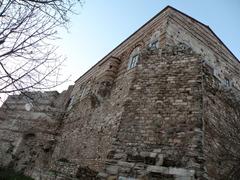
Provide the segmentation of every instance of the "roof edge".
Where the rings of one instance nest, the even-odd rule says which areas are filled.
[[[125,39],[118,45],[106,55],[95,64],[88,70],[75,81],[76,82],[83,76],[86,74],[92,69],[100,63],[102,63],[103,60],[107,57],[118,48],[132,37],[143,28],[149,23],[152,21],[166,10],[169,8],[175,9],[170,6],[167,6],[163,9],[149,20],[145,23],[133,33],[128,37]]]
[[[220,43],[225,47],[236,60],[239,64],[240,62],[240,61],[232,52],[223,42],[214,32],[209,26],[205,24],[190,16],[179,10],[174,8],[175,7],[170,6],[166,6],[168,7],[187,17],[196,22],[202,25],[208,29],[213,35],[214,36],[215,36]]]
[[[168,9],[171,9],[181,14],[198,23],[210,30],[210,31],[217,39],[230,53],[239,64],[240,62],[239,60],[232,52],[222,41],[213,31],[209,26],[188,15],[177,9],[169,5],[168,5],[158,13],[145,23],[133,33],[128,37],[124,40],[112,50],[106,55],[95,64],[88,70],[75,81],[75,83],[82,77],[99,64],[103,63],[104,60],[112,53],[117,49],[123,44],[127,41],[143,28],[149,23],[152,21],[161,14]]]

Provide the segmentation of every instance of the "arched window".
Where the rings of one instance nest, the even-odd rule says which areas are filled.
[[[155,31],[151,37],[149,45],[150,50],[151,49],[155,49],[159,48],[159,41],[160,35],[160,31],[156,31],[156,33]]]
[[[139,58],[140,51],[140,47],[139,46],[135,48],[130,55],[128,66],[128,69],[132,69],[133,68],[137,65]]]

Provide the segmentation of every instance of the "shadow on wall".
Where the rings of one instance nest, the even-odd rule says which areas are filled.
[[[6,169],[0,168],[0,179],[3,180],[33,180],[33,179],[22,174],[18,172],[13,171],[15,170],[10,169]]]

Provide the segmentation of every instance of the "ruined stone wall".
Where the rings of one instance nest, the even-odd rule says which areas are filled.
[[[65,95],[61,95],[57,98],[47,101],[41,105],[39,112],[44,114],[46,112],[55,114],[55,110],[63,114],[63,118],[53,118],[49,120],[54,122],[54,129],[49,128],[49,122],[40,121],[38,116],[36,122],[29,125],[31,120],[35,118],[33,114],[37,113],[32,109],[29,113],[24,110],[26,101],[19,103],[15,98],[12,104],[19,104],[21,111],[15,111],[14,118],[18,118],[19,114],[26,114],[24,118],[28,120],[27,125],[19,134],[14,133],[14,142],[19,141],[21,149],[27,148],[26,152],[20,159],[24,156],[29,153],[29,148],[27,144],[21,143],[21,139],[24,133],[32,128],[35,133],[30,133],[34,139],[30,143],[36,143],[31,145],[30,149],[33,147],[39,150],[38,144],[44,144],[48,138],[43,135],[36,135],[41,128],[46,129],[55,135],[49,139],[54,139],[55,143],[53,149],[52,155],[48,157],[47,165],[41,166],[29,165],[32,169],[25,172],[36,178],[42,177],[47,178],[56,178],[56,176],[76,176],[79,170],[79,166],[83,167],[87,166],[96,171],[101,170],[104,166],[105,161],[119,128],[120,118],[124,110],[123,105],[127,98],[134,75],[134,71],[127,69],[130,54],[137,45],[143,48],[147,47],[153,38],[154,33],[157,33],[158,46],[163,46],[165,41],[165,33],[166,13],[163,13],[149,23],[144,26],[132,36],[125,41],[91,69],[77,81],[72,89],[68,91]],[[11,126],[11,119],[6,114],[3,114],[4,120],[0,127]],[[9,160],[6,165],[10,163],[12,154],[11,152],[9,157],[4,155],[1,156]],[[58,110],[49,108],[50,105],[58,106]],[[8,150],[8,143],[1,146]],[[5,104],[12,103],[9,98]],[[4,131],[2,137],[5,137],[6,132]],[[12,112],[7,110],[8,115]],[[7,133],[11,132],[9,127]],[[40,100],[45,100],[41,96]],[[12,106],[13,110],[17,106]],[[16,126],[18,127],[23,125],[19,124]],[[19,160],[13,160],[15,163]],[[34,138],[39,136],[39,139]]]
[[[112,151],[109,154],[109,161],[104,174],[100,174],[101,176],[124,177],[140,178],[147,177],[151,179],[158,178],[168,177],[173,179],[179,177],[187,179],[203,176],[203,169],[202,134],[202,115],[201,111],[202,99],[202,90],[201,82],[202,78],[201,69],[201,58],[197,55],[176,50],[177,54],[173,54],[166,49],[161,50],[151,51],[146,50],[142,52],[139,64],[134,71],[134,80],[131,85],[129,95],[123,106],[124,110],[120,120],[119,130],[116,137]]]
[[[88,166],[94,170],[98,170],[102,169],[104,163],[109,149],[110,148],[115,135],[118,130],[119,120],[123,110],[122,105],[126,97],[132,77],[130,72],[128,75],[123,75],[120,77],[118,77],[118,81],[113,85],[112,85],[110,94],[103,96],[101,94],[92,92],[93,89],[82,97],[76,98],[74,103],[71,108],[67,111],[63,120],[63,123],[59,138],[58,139],[58,144],[54,152],[53,157],[54,161],[58,161],[64,158],[68,161],[79,165],[83,167]]]
[[[231,131],[238,131],[234,128],[238,127],[238,121],[240,117],[238,108],[240,91],[240,66],[239,62],[208,27],[187,17],[180,13],[172,10],[170,10],[167,28],[167,35],[166,44],[170,46],[177,44],[182,43],[191,49],[202,57],[204,73],[203,96],[204,100],[203,109],[205,127],[204,132],[204,145],[206,164],[207,170],[210,178],[221,179],[233,178],[230,174],[237,169],[233,167],[239,166],[235,159],[234,161],[233,155],[238,155],[238,149],[236,144],[238,136],[234,138]],[[232,146],[231,148],[224,146]],[[239,178],[239,173],[237,177]]]
[[[239,149],[239,145],[240,139],[239,135],[240,123],[239,121],[240,117],[240,91],[233,86],[227,86],[226,84],[222,84],[217,77],[215,77],[211,70],[205,67],[204,82],[204,102],[203,106],[205,131],[204,146],[206,165],[208,173],[210,179],[239,179],[240,175],[238,170],[239,164],[239,156],[240,158]]]
[[[147,47],[153,38],[156,38],[159,43],[158,46],[163,46],[165,38],[165,18],[166,14],[162,14],[144,27],[114,50],[85,74],[76,81],[71,94],[68,107],[64,117],[60,134],[58,137],[58,143],[53,153],[52,166],[51,171],[55,171],[63,176],[67,176],[69,174],[76,174],[80,167],[90,167],[92,170],[99,171],[104,168],[106,159],[112,146],[112,143],[115,142],[115,137],[119,130],[119,125],[122,114],[125,110],[123,106],[129,97],[129,90],[132,85],[135,75],[134,69],[128,70],[129,57],[132,52],[137,46],[142,49]],[[59,163],[63,164],[63,168],[59,169]],[[64,158],[65,162],[61,162]],[[67,168],[70,166],[74,168]]]
[[[206,167],[210,177],[216,178],[228,172],[236,164],[232,163],[225,169],[225,164],[211,159],[219,158],[219,146],[212,146],[211,122],[223,122],[228,118],[238,120],[239,114],[233,105],[238,99],[240,84],[240,67],[235,58],[211,31],[208,27],[168,7],[160,14],[138,30],[77,80],[74,85],[61,94],[54,92],[38,93],[28,93],[34,100],[23,95],[17,96],[10,96],[0,111],[0,166],[11,166],[37,179],[55,180],[66,179],[125,179],[129,178],[190,180],[207,178],[205,168]],[[136,67],[129,68],[129,62],[136,51],[139,57]],[[156,47],[152,48],[148,45],[157,41]],[[216,137],[216,142],[221,142]]]
[[[57,106],[58,98],[64,98],[56,92],[44,92],[46,93],[37,92],[27,93],[27,92],[20,95],[13,95],[8,97],[8,98],[1,108],[0,140],[0,159],[1,166],[7,166],[16,170],[21,171],[33,177],[38,176],[41,171],[44,171],[49,168],[49,164],[54,146],[55,146],[56,140],[55,136],[60,122],[62,111],[62,107]]]

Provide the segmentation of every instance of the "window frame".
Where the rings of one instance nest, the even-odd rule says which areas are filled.
[[[128,70],[133,68],[136,67],[139,60],[139,54],[136,54],[132,56],[131,55],[130,60],[128,66]]]

